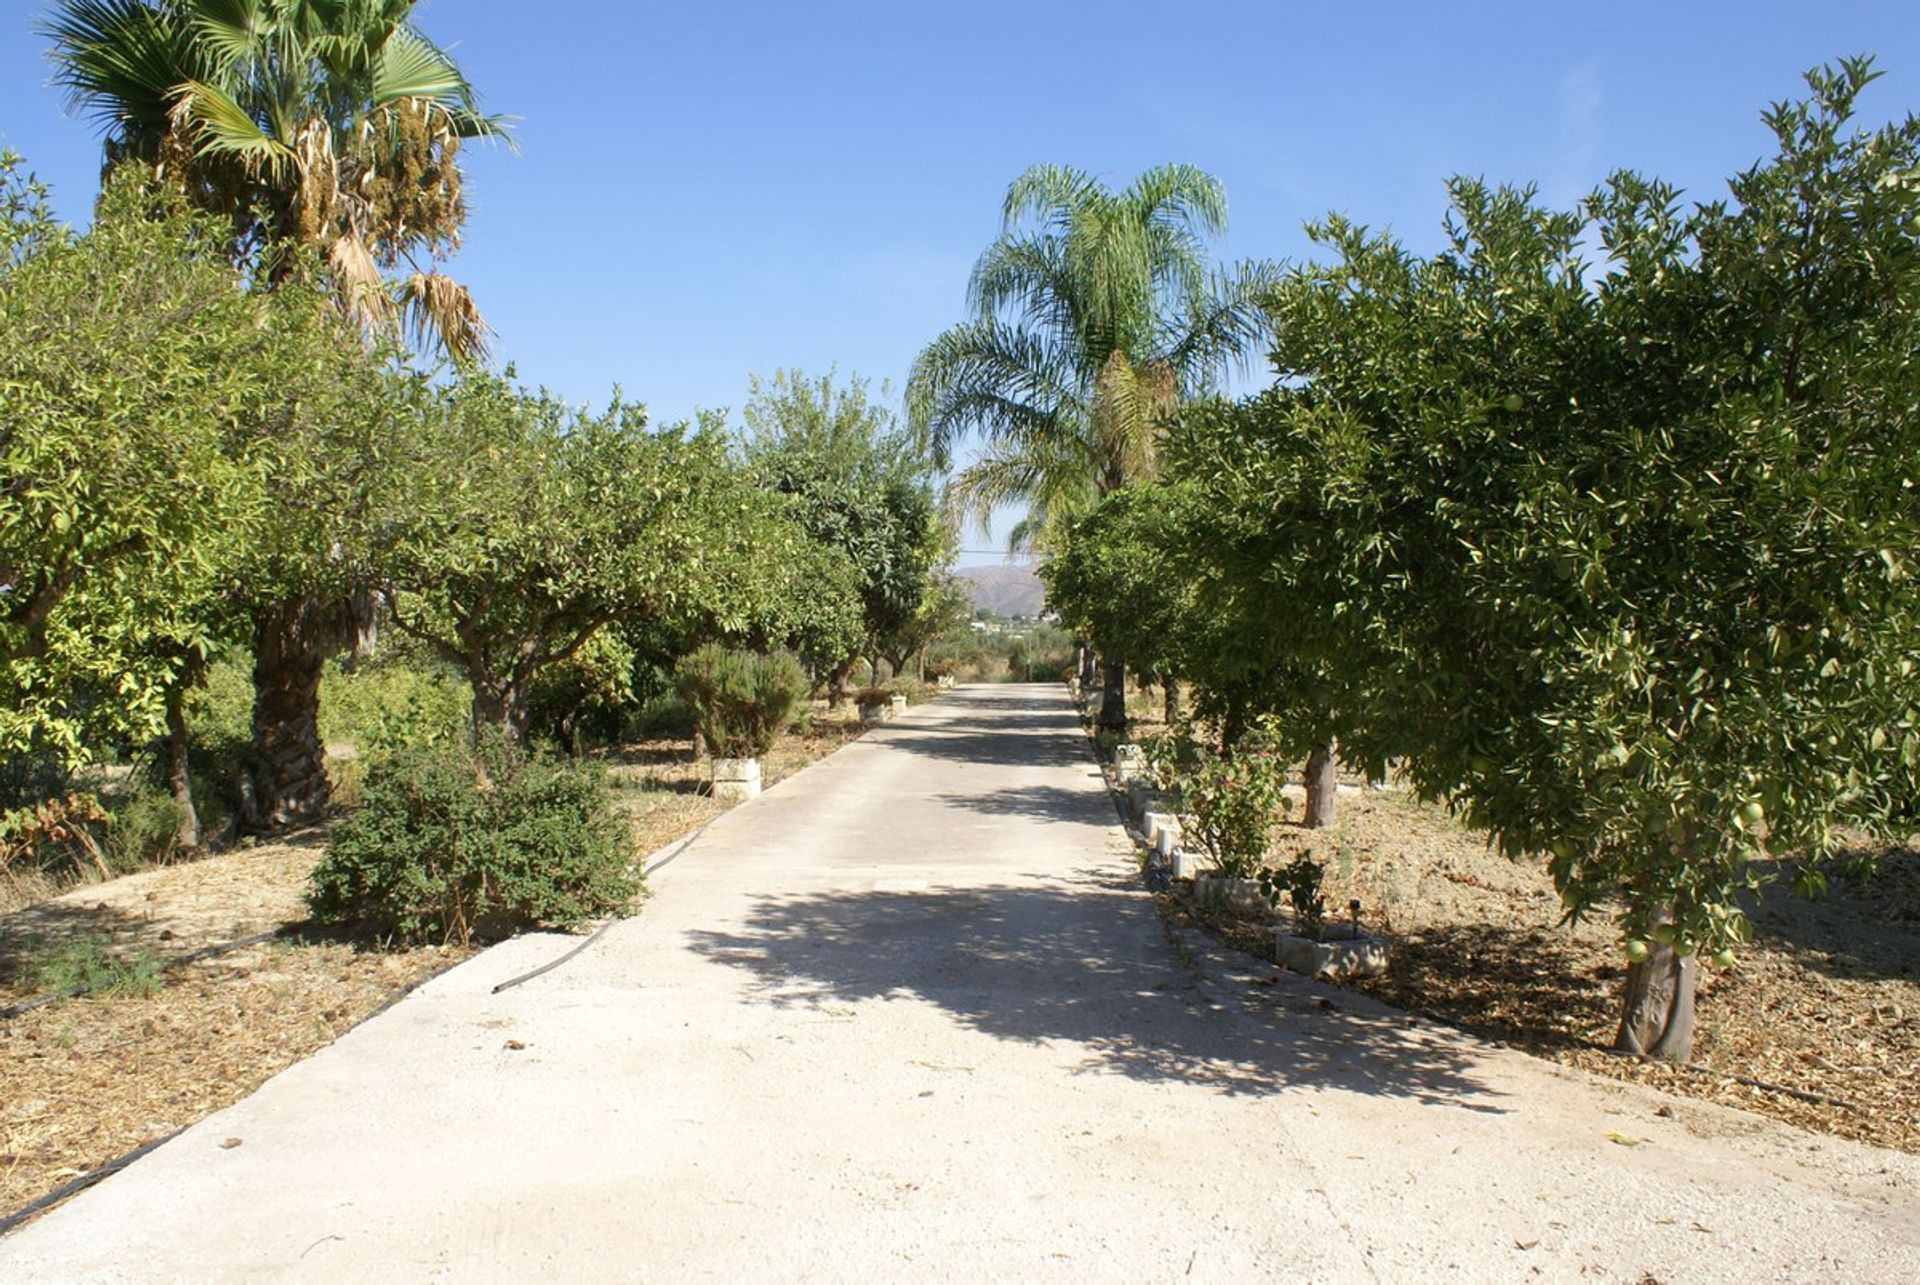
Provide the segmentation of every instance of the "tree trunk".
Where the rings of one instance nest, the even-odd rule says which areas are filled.
[[[1177,679],[1169,673],[1161,676],[1164,706],[1164,721],[1170,727],[1179,721],[1181,706]]]
[[[1080,646],[1078,659],[1080,678],[1080,686],[1083,693],[1091,691],[1095,683],[1096,665],[1095,648],[1083,642]]]
[[[1226,697],[1221,722],[1221,743],[1220,748],[1223,752],[1231,750],[1245,735],[1247,728],[1246,703],[1243,697],[1230,691]]]
[[[324,765],[324,748],[318,732],[318,693],[325,660],[339,643],[338,632],[317,600],[303,597],[275,602],[256,613],[254,637],[254,687],[252,762],[243,786],[243,818],[250,829],[265,830],[320,817],[328,805],[330,788]]]
[[[1306,794],[1304,824],[1306,828],[1326,828],[1334,821],[1337,792],[1337,768],[1333,738],[1329,736],[1311,751],[1305,767],[1305,780]]]
[[[1115,653],[1108,652],[1102,655],[1103,681],[1102,701],[1098,722],[1101,727],[1118,730],[1126,728],[1127,720],[1125,697],[1125,668],[1123,659]]]
[[[829,709],[837,710],[844,709],[850,701],[850,693],[848,682],[855,663],[855,657],[849,656],[835,666],[831,673],[828,688]]]
[[[351,590],[349,600],[350,627],[352,636],[349,653],[350,663],[357,664],[371,658],[378,646],[380,628],[378,591],[369,585],[359,584]]]
[[[515,680],[489,677],[476,677],[472,679],[473,693],[471,712],[473,730],[477,739],[490,730],[499,731],[511,747],[525,744],[528,715],[524,685]]]
[[[1628,967],[1621,1023],[1614,1047],[1622,1051],[1672,1062],[1686,1062],[1692,1058],[1698,959],[1692,954],[1681,956],[1669,945],[1650,940],[1647,958]],[[1663,910],[1654,916],[1655,923],[1670,922],[1670,915]]]
[[[168,692],[166,702],[168,785],[177,811],[176,846],[183,853],[196,853],[201,847],[200,828],[193,797],[190,773],[188,729],[184,709],[188,688],[182,683]]]

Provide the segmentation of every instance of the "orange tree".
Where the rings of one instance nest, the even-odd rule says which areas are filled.
[[[1920,602],[1911,564],[1920,545],[1920,366],[1920,120],[1860,133],[1848,125],[1870,67],[1851,62],[1809,73],[1810,97],[1769,110],[1778,153],[1731,180],[1732,200],[1683,209],[1673,189],[1623,172],[1573,215],[1542,210],[1528,193],[1455,181],[1447,248],[1427,259],[1339,220],[1315,229],[1335,262],[1296,273],[1276,296],[1277,369],[1292,393],[1252,407],[1235,424],[1240,445],[1175,451],[1174,471],[1245,505],[1241,518],[1315,553],[1262,569],[1270,622],[1299,611],[1363,622],[1383,674],[1358,688],[1358,721],[1403,739],[1415,788],[1449,803],[1511,855],[1545,853],[1570,917],[1611,911],[1630,959],[1617,1044],[1625,1050],[1684,1060],[1691,1052],[1697,959],[1728,964],[1750,932],[1737,903],[1760,853],[1800,858],[1798,884],[1812,893],[1842,830],[1887,831],[1910,805],[1920,758]],[[1605,251],[1605,274],[1590,274],[1577,249],[1589,235]],[[1294,630],[1303,649],[1343,635]]]

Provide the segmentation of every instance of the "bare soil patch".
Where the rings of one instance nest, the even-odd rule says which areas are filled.
[[[1776,881],[1750,907],[1756,938],[1730,969],[1702,968],[1694,1066],[1689,1068],[1638,1062],[1611,1053],[1625,963],[1610,919],[1562,925],[1560,903],[1542,864],[1506,861],[1445,814],[1394,791],[1342,790],[1335,827],[1319,832],[1284,824],[1275,843],[1277,861],[1309,851],[1326,865],[1328,914],[1346,918],[1349,900],[1361,901],[1363,926],[1387,932],[1395,948],[1390,974],[1351,984],[1388,1002],[1567,1065],[1765,1114],[1802,1127],[1920,1154],[1920,880],[1920,844],[1885,852],[1878,875],[1860,882],[1834,868],[1828,895],[1810,903]],[[1265,919],[1206,914],[1183,898],[1163,898],[1163,904],[1252,955],[1271,959],[1271,925]],[[1836,1101],[1812,1102],[1776,1090],[1784,1088]]]
[[[456,946],[384,950],[306,930],[305,881],[325,851],[326,827],[315,827],[278,841],[90,885],[0,917],[0,1007],[41,992],[38,965],[63,945],[91,940],[116,957],[173,959],[204,947],[279,929],[276,939],[169,971],[161,989],[145,998],[72,998],[0,1021],[0,1215],[22,1207],[68,1180],[242,1098],[271,1076],[323,1047],[415,985],[476,952]],[[650,852],[697,829],[726,808],[706,795],[706,766],[694,762],[687,741],[656,741],[626,747],[605,757],[617,802],[631,816],[641,852]],[[818,712],[808,733],[784,737],[763,763],[767,781],[775,781],[832,751],[859,733],[858,721]]]

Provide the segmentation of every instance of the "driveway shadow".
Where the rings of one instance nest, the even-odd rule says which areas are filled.
[[[1048,785],[1033,785],[1000,789],[984,793],[945,793],[936,797],[949,806],[988,815],[1029,817],[1044,821],[1099,825],[1109,825],[1114,819],[1113,806],[1105,789],[1073,789]]]
[[[951,723],[940,726],[887,728],[876,738],[887,746],[932,759],[954,762],[1016,766],[1057,766],[1092,762],[1077,731],[1055,719],[1036,729],[1024,731],[1009,727],[1012,718],[997,718],[992,722],[978,725]]]
[[[741,929],[690,933],[694,951],[754,974],[756,999],[773,1005],[803,1007],[903,995],[939,1006],[964,1026],[1003,1041],[1072,1043],[1084,1050],[1083,1073],[1117,1074],[1148,1082],[1195,1082],[1228,1094],[1263,1094],[1297,1086],[1322,1086],[1483,1111],[1501,1111],[1455,1043],[1369,1001],[1290,979],[1217,980],[1204,985],[1169,937],[1151,903],[1119,882],[1088,872],[1063,885],[988,887],[912,892],[874,891],[762,896]],[[1326,997],[1337,994],[1338,1012],[1325,1011]]]

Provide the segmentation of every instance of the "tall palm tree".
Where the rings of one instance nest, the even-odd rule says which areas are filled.
[[[177,182],[199,206],[232,223],[236,253],[259,254],[268,280],[292,270],[294,258],[277,252],[292,243],[317,250],[332,272],[342,306],[367,329],[405,327],[422,346],[436,343],[457,357],[479,355],[487,330],[467,290],[437,270],[437,261],[456,246],[465,211],[457,149],[463,140],[506,137],[502,119],[480,114],[473,90],[451,58],[408,21],[415,0],[63,0],[44,25],[58,84],[104,128],[107,163],[138,162],[159,180]]]
[[[1040,164],[1016,179],[1005,196],[1002,234],[977,261],[968,289],[975,317],[941,334],[917,357],[907,387],[909,421],[944,467],[961,442],[978,438],[981,452],[953,479],[953,502],[982,525],[997,504],[1023,500],[1029,515],[1014,531],[1014,542],[1045,547],[1100,497],[1154,475],[1161,424],[1178,402],[1214,389],[1230,364],[1245,361],[1270,332],[1262,298],[1277,277],[1263,261],[1210,268],[1206,241],[1225,231],[1226,203],[1221,183],[1195,166],[1169,165],[1149,169],[1117,193],[1081,170]],[[1125,721],[1122,658],[1108,655],[1102,722]]]
[[[316,255],[325,265],[334,300],[368,337],[389,331],[463,359],[484,356],[487,329],[468,291],[437,268],[456,246],[465,213],[458,153],[463,140],[505,137],[503,120],[480,114],[473,90],[453,60],[409,22],[415,0],[61,0],[43,28],[58,84],[104,129],[106,165],[136,164],[230,226],[233,253],[262,287],[280,287]],[[329,540],[310,532],[287,543],[306,552],[297,569],[264,574],[246,595],[253,620],[255,706],[246,820],[263,829],[315,816],[328,804],[328,785],[318,727],[318,688],[323,665],[370,619],[365,595]]]

